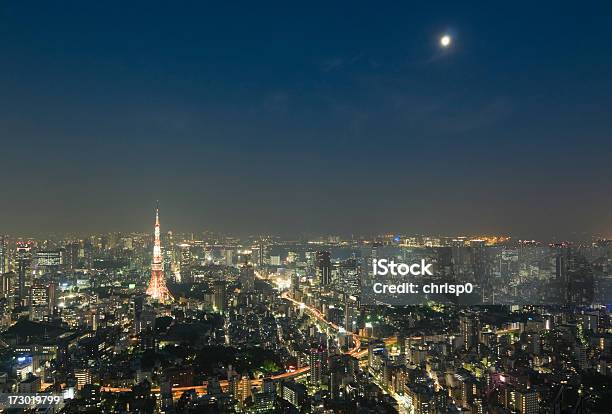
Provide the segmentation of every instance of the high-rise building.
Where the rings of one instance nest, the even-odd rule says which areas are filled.
[[[330,252],[324,251],[318,251],[316,254],[316,270],[317,282],[322,286],[328,286],[331,282],[332,265],[331,264]]]
[[[79,264],[80,242],[76,241],[66,244],[64,252],[65,264],[65,268],[69,270],[73,270],[77,268]]]
[[[21,241],[17,243],[17,253],[18,287],[18,299],[20,303],[24,302],[27,297],[27,290],[26,288],[29,284],[29,274],[31,266],[32,252],[32,242],[21,242]]]
[[[52,315],[56,314],[57,308],[57,286],[56,282],[52,281],[50,281],[47,285],[48,304],[49,310],[49,314]]]
[[[300,275],[296,272],[291,275],[291,289],[292,293],[295,297],[298,291],[299,292],[300,290]]]
[[[49,291],[47,287],[44,283],[37,281],[30,286],[30,319],[34,321],[42,321],[45,316],[49,315],[50,311]]]
[[[235,377],[231,379],[231,389],[233,396],[238,402],[241,407],[244,406],[246,400],[252,395],[251,382],[250,377],[246,374],[240,377]]]
[[[84,402],[85,409],[89,412],[91,412],[94,410],[99,411],[100,409],[102,400],[101,395],[101,386],[93,384],[85,384],[81,390],[81,396]]]
[[[13,296],[13,290],[14,282],[16,278],[16,274],[13,272],[8,272],[0,275],[0,296],[4,298],[8,298]]]
[[[136,295],[133,300],[133,308],[134,330],[135,333],[138,334],[142,333],[153,327],[156,318],[156,314],[151,307],[146,305],[145,296],[143,295]]]
[[[312,385],[316,386],[320,386],[327,367],[327,352],[324,346],[320,345],[319,346],[311,348],[309,357],[310,373],[310,381]]]
[[[224,281],[215,281],[213,285],[213,307],[216,311],[220,313],[224,313],[226,309],[227,300],[226,295],[226,285]]]
[[[478,343],[478,333],[479,329],[478,324],[479,321],[475,315],[466,314],[460,316],[459,320],[460,324],[460,332],[462,340],[463,349],[467,350]]]
[[[169,381],[165,381],[160,384],[161,404],[161,413],[173,412],[173,404],[172,383]]]
[[[85,268],[90,269],[92,268],[93,264],[94,251],[94,247],[92,243],[88,240],[83,242],[83,243],[79,251],[79,262],[83,264]]]
[[[536,414],[539,412],[538,397],[536,391],[528,389],[521,390],[516,390],[516,407],[517,411],[521,414]]]
[[[63,263],[63,255],[61,250],[39,250],[34,255],[35,268],[37,273],[42,274],[52,271],[57,271]]]
[[[88,368],[79,368],[74,370],[74,374],[76,381],[77,385],[77,389],[81,389],[87,384],[91,384],[92,382],[92,377],[91,370]]]
[[[151,265],[151,278],[146,293],[152,298],[161,302],[167,302],[172,300],[173,298],[166,285],[165,276],[163,266],[163,260],[161,251],[159,209],[157,207],[156,212],[156,217],[154,235],[154,242],[153,259]]]
[[[483,303],[489,302],[491,299],[489,295],[492,290],[490,285],[490,281],[487,270],[487,253],[484,240],[470,240],[471,256],[471,265],[473,272],[474,280],[480,288],[481,295],[481,299]]]
[[[415,414],[430,414],[434,412],[434,407],[433,392],[428,388],[420,384],[416,384],[410,386],[406,388],[406,395],[407,399],[411,402],[412,409]]]
[[[7,243],[5,238],[4,237],[0,237],[0,275],[9,271],[8,266],[8,243]]]
[[[255,278],[254,270],[252,266],[248,264],[246,264],[241,267],[240,271],[240,275],[241,291],[244,292],[251,292],[254,290]]]
[[[283,383],[282,392],[282,398],[289,403],[295,407],[300,408],[307,394],[307,390],[303,384],[292,381],[287,382]]]
[[[180,251],[180,274],[181,282],[190,283],[193,281],[191,275],[191,267],[193,263],[193,257],[191,249],[191,245],[187,243],[183,243],[179,245]]]
[[[273,379],[269,377],[268,378],[264,378],[262,384],[262,392],[274,395],[276,394],[276,385]]]

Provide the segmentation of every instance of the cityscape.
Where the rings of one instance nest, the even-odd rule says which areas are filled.
[[[612,318],[603,298],[612,277],[612,240],[603,239],[573,244],[515,240],[505,236],[458,237],[391,235],[346,240],[336,235],[306,240],[285,240],[271,236],[242,239],[208,233],[179,234],[163,228],[159,207],[151,216],[152,232],[96,235],[78,239],[37,239],[3,236],[0,242],[1,285],[0,384],[3,393],[35,393],[63,396],[58,404],[15,408],[5,405],[5,412],[205,413],[354,413],[566,413],[607,412],[612,380]],[[417,306],[369,305],[361,301],[364,275],[371,274],[372,257],[403,259],[424,250],[434,264],[434,273],[473,274],[476,280],[505,278],[516,290],[545,278],[570,285],[569,295],[549,306],[517,304],[466,306],[431,301]]]
[[[612,2],[362,2],[77,1],[0,1],[0,414],[610,414],[612,408]]]

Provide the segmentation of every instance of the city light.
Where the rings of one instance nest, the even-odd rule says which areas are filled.
[[[503,7],[460,4],[395,2],[392,7],[363,3],[282,5],[149,2],[142,8],[115,2],[61,5],[13,1],[3,9],[0,114],[0,413],[268,414],[285,413],[439,414],[443,413],[592,414],[609,412],[612,381],[612,241],[609,236],[612,219],[612,139],[611,26],[606,9],[580,4],[531,7],[509,3]]]

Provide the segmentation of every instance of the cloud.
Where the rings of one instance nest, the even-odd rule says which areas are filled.
[[[341,68],[344,64],[344,59],[340,57],[333,57],[335,58],[328,59],[321,63],[321,70],[324,72],[330,72]]]

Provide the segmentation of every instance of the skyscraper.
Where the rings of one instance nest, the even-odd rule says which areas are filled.
[[[37,281],[30,286],[30,320],[37,321],[42,321],[47,314],[48,316],[50,312],[49,297],[49,292],[45,284]]]
[[[330,252],[326,251],[318,251],[316,254],[316,268],[317,280],[320,285],[323,286],[329,285],[331,282],[331,274],[332,268],[330,256]]]
[[[536,391],[528,389],[520,389],[516,391],[516,408],[519,414],[537,414],[539,411],[538,396]]]
[[[73,242],[69,242],[65,247],[65,261],[66,269],[71,270],[78,268],[79,260],[80,244],[77,240]]]
[[[251,292],[254,290],[255,278],[254,270],[252,266],[248,264],[244,264],[240,269],[240,278],[241,290],[245,293]]]
[[[213,285],[213,306],[216,311],[221,313],[225,312],[226,308],[227,299],[226,298],[226,285],[224,281],[215,281]]]
[[[167,287],[163,267],[163,261],[161,251],[160,231],[159,210],[157,207],[156,212],[156,216],[154,236],[154,241],[153,258],[151,266],[151,278],[146,293],[152,298],[161,302],[167,302],[173,299],[173,298]]]
[[[191,267],[193,263],[193,257],[191,249],[191,244],[186,243],[179,244],[180,252],[180,282],[192,283],[193,281],[191,273]]]
[[[478,343],[479,322],[476,316],[471,314],[464,314],[459,317],[460,327],[460,332],[462,340],[463,348],[465,350],[469,350],[470,348]]]
[[[0,296],[7,299],[11,298],[13,294],[13,286],[16,276],[14,272],[8,272],[0,275]]]
[[[31,254],[32,242],[17,242],[17,258],[18,280],[18,298],[20,303],[24,301],[27,297],[26,283],[29,276],[28,274],[31,266],[32,252]]]
[[[4,237],[0,236],[0,275],[4,273],[8,272],[8,247],[6,241]]]
[[[234,398],[238,401],[239,404],[242,408],[244,406],[245,402],[252,394],[251,386],[251,382],[250,378],[248,374],[244,374],[238,379],[234,379],[233,387],[233,394]]]
[[[317,386],[321,386],[323,377],[325,375],[327,363],[327,353],[326,348],[321,345],[311,348],[309,357],[310,367],[310,380],[312,385]]]

